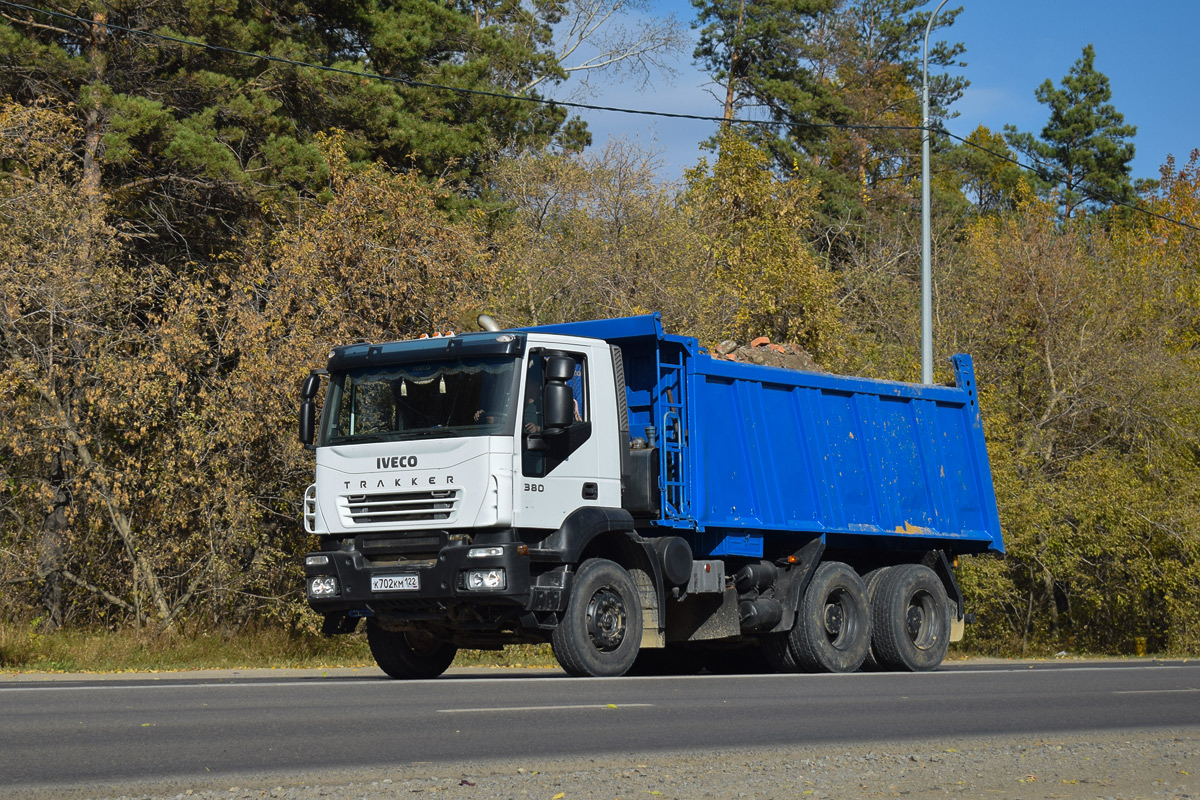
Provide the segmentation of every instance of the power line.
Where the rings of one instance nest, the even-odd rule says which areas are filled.
[[[980,151],[1002,161],[1013,164],[1022,169],[1036,174],[1043,179],[1058,182],[1065,182],[1065,175],[1049,165],[1031,158],[1035,166],[1027,165],[1008,154],[997,152],[939,127],[931,129],[931,133],[940,133],[967,146]],[[1199,232],[1199,226],[1155,212],[1149,209],[1096,192],[1084,187],[1077,187],[1076,191],[1093,201],[1121,207]]]
[[[717,123],[773,127],[780,125],[817,129],[915,131],[926,130],[921,126],[870,124],[820,123],[791,120],[785,122],[721,117],[599,105],[451,86],[435,83],[317,64],[151,32],[107,22],[100,23],[67,13],[35,7],[9,0],[0,0],[0,5],[33,13],[45,15],[93,27],[99,25],[108,30],[274,63],[337,74],[382,81],[417,88],[447,91],[465,96],[475,96],[581,110]],[[937,126],[929,129],[930,133],[941,133],[970,147],[1056,182],[1063,181],[1063,176],[1051,167],[1035,160],[1036,166],[1027,165],[1007,154],[996,152]],[[1077,190],[1092,201],[1118,206],[1199,232],[1200,227],[1115,198],[1092,192],[1085,187]]]
[[[70,21],[93,27],[100,26],[108,30],[200,48],[211,51],[257,59],[262,61],[355,77],[372,79],[417,88],[442,90],[462,95],[515,101],[547,106],[685,120],[765,126],[787,125],[819,129],[840,129],[920,131],[922,127],[874,124],[817,123],[800,121],[778,122],[721,117],[598,105],[446,85],[362,71],[362,72],[233,48],[142,30],[107,22],[97,22],[62,12],[44,9],[6,0],[0,0],[0,5]]]

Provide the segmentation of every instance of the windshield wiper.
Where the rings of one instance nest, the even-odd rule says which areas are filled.
[[[445,427],[441,427],[410,432],[402,434],[403,438],[409,439],[439,437],[458,437],[461,435],[456,429]]]
[[[394,434],[366,434],[362,435],[353,435],[331,438],[329,444],[366,443],[386,441],[394,438]]]

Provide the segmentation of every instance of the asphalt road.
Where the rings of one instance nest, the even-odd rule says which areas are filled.
[[[117,680],[0,681],[0,790],[104,781],[147,780],[255,772],[297,772],[462,760],[556,758],[613,753],[800,746],[830,742],[864,742],[1016,734],[1036,735],[1129,729],[1200,727],[1200,662],[1127,662],[1075,664],[953,665],[929,674],[796,675],[570,679],[553,672],[477,670],[449,674],[433,681],[399,682],[380,677],[311,672],[283,677],[133,677]]]

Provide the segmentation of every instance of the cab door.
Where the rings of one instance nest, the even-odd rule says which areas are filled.
[[[519,420],[520,464],[516,488],[518,496],[516,525],[524,527],[556,529],[570,513],[581,507],[613,504],[613,482],[601,475],[601,452],[606,444],[615,450],[615,442],[603,441],[599,433],[609,427],[595,422],[593,415],[607,404],[595,402],[596,366],[591,348],[577,346],[561,348],[538,347],[530,350],[522,386],[523,409]],[[564,393],[560,389],[547,390],[547,385],[555,383],[569,388],[569,424],[561,428],[547,425],[546,397]],[[619,474],[615,484],[615,505],[620,505]]]

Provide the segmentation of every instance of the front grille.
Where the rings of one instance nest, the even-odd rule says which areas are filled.
[[[434,535],[409,535],[401,536],[382,534],[363,534],[355,538],[355,547],[369,563],[375,566],[393,565],[407,567],[432,567],[436,562],[438,553],[446,546],[447,540],[446,534]]]
[[[344,510],[351,525],[440,521],[453,521],[456,516],[461,497],[458,489],[348,495],[342,497]]]
[[[445,545],[444,537],[439,535],[425,536],[395,536],[366,534],[359,537],[356,541],[357,549],[365,555],[370,556],[385,554],[424,553],[438,553]]]

